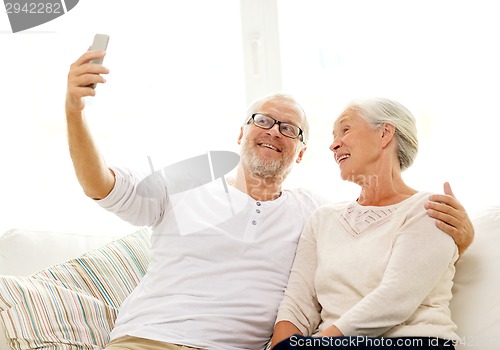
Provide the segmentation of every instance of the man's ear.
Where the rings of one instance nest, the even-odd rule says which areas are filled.
[[[241,140],[243,136],[243,125],[240,130],[240,134],[237,141],[238,144],[241,145]]]
[[[308,147],[304,146],[299,153],[296,159],[296,162],[297,164],[301,162],[303,155],[305,152],[307,148]]]
[[[392,124],[388,123],[384,123],[381,127],[381,142],[383,147],[387,146],[394,137],[395,133],[395,126]]]

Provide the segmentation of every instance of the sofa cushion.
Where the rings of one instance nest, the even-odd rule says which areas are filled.
[[[104,347],[108,340],[119,307],[123,301],[139,282],[146,271],[149,260],[149,244],[150,230],[142,229],[133,234],[117,240],[77,258],[41,271],[28,277],[10,276],[0,276],[0,321],[5,329],[6,337],[12,349],[65,349],[69,350],[96,349]]]
[[[500,206],[495,206],[483,211],[473,219],[475,231],[475,238],[473,243],[465,252],[457,264],[457,270],[454,281],[453,298],[450,305],[453,319],[458,327],[457,332],[462,339],[456,348],[463,350],[474,348],[484,350],[500,350],[500,220]]]

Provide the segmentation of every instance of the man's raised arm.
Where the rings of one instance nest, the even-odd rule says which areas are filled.
[[[67,120],[69,149],[76,175],[86,195],[94,199],[101,199],[107,196],[113,188],[115,179],[112,171],[108,168],[93,139],[85,119],[83,111],[85,106],[84,97],[95,95],[95,90],[88,86],[93,83],[104,83],[105,79],[100,75],[109,73],[108,69],[100,64],[89,63],[90,60],[104,57],[106,51],[97,51],[93,52],[89,51],[83,55],[75,62],[71,66],[68,75],[68,82],[65,108]]]

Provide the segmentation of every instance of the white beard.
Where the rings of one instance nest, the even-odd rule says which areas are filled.
[[[267,160],[259,158],[255,152],[251,148],[251,141],[247,141],[242,143],[241,153],[242,155],[241,159],[244,166],[254,175],[266,179],[279,177],[283,179],[288,175],[292,167],[293,155],[285,156],[276,160]]]

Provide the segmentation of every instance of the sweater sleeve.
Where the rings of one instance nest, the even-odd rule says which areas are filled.
[[[299,241],[295,258],[286,290],[278,312],[276,323],[280,321],[289,321],[295,325],[304,335],[311,335],[317,328],[320,322],[320,314],[321,308],[316,297],[314,282],[315,275],[317,267],[316,250],[316,240],[314,236],[314,226],[315,216],[314,214],[304,228]]]
[[[158,224],[163,216],[168,203],[167,191],[165,187],[165,183],[158,177],[154,177],[150,176],[146,178],[127,169],[116,167],[110,167],[115,175],[115,183],[114,187],[107,197],[100,200],[96,200],[97,204],[109,211],[114,213],[122,219],[136,226],[154,226]]]
[[[403,323],[412,315],[441,280],[447,269],[454,269],[453,265],[459,255],[452,238],[438,229],[434,222],[418,204],[408,216],[406,221],[397,233],[389,261],[380,284],[344,314],[334,323],[343,334],[348,335],[379,336],[395,326]],[[451,290],[451,277],[448,285]]]

